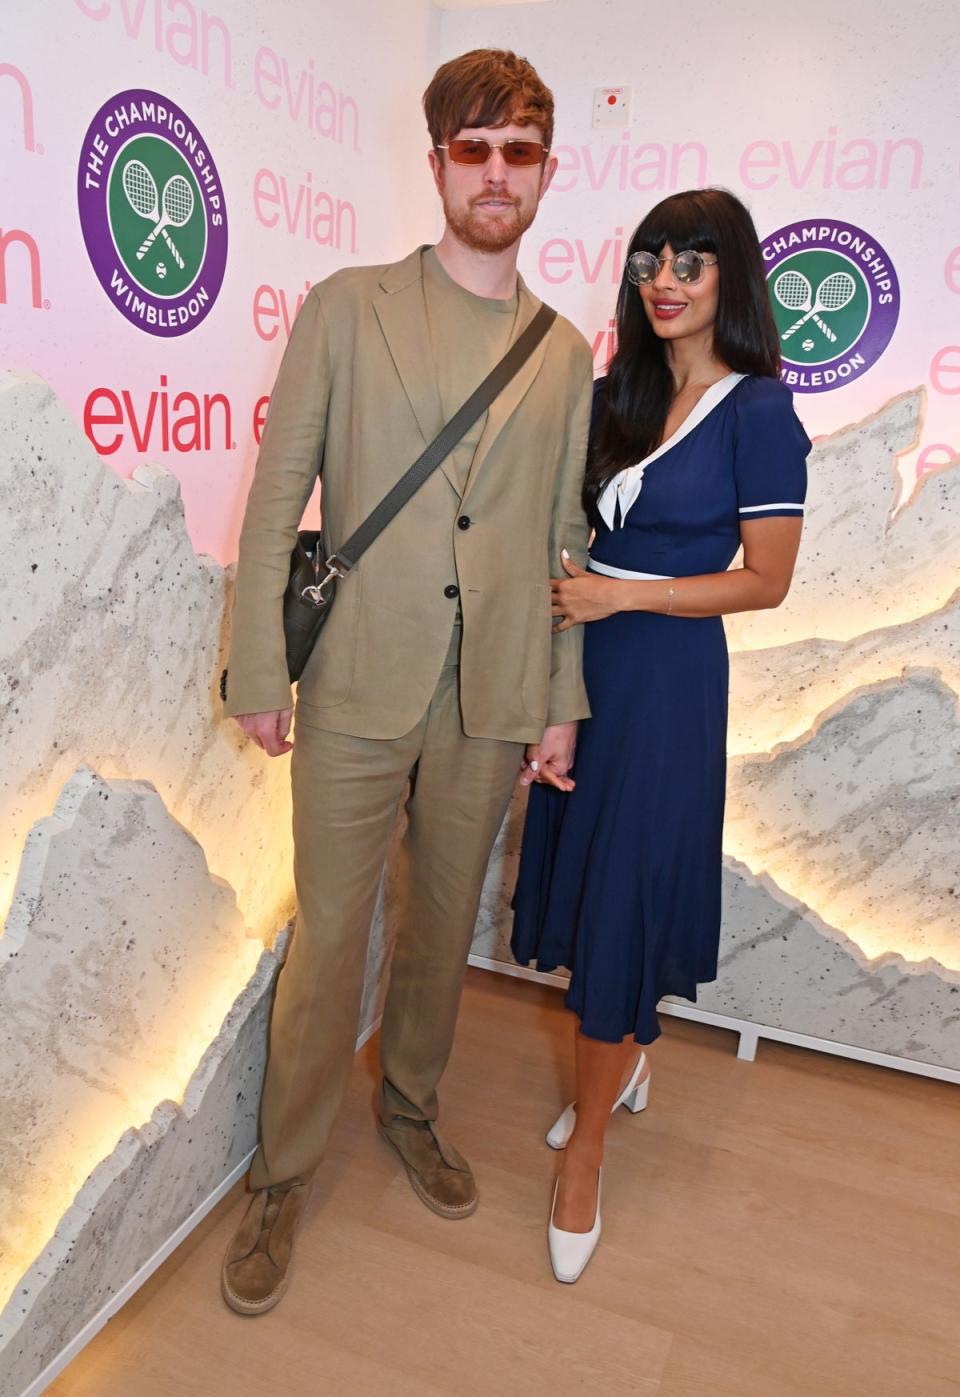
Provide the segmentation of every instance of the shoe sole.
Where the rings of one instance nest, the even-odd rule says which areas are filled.
[[[404,1167],[411,1185],[418,1198],[435,1214],[448,1220],[457,1220],[471,1216],[476,1210],[479,1200],[478,1193],[470,1202],[460,1205],[446,1205],[433,1198],[426,1190],[416,1172],[408,1163],[382,1126],[378,1123],[378,1132],[384,1141],[399,1158]]]
[[[221,1277],[221,1291],[226,1304],[235,1312],[244,1316],[256,1316],[267,1312],[276,1306],[285,1294],[288,1287],[288,1279],[285,1277],[275,1290],[259,1301],[249,1301],[238,1295],[231,1288],[223,1271]]]

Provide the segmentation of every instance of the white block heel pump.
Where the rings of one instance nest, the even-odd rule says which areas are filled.
[[[636,1067],[627,1085],[610,1110],[612,1115],[620,1106],[625,1106],[635,1114],[645,1109],[648,1103],[650,1079],[649,1071],[641,1081],[646,1065],[645,1055],[641,1054]],[[564,1110],[546,1135],[546,1142],[553,1150],[561,1150],[565,1148],[573,1132],[576,1120],[576,1106],[573,1102]]]
[[[590,1231],[585,1233],[574,1233],[563,1231],[553,1224],[559,1180],[555,1185],[553,1201],[548,1229],[548,1248],[552,1269],[557,1280],[567,1284],[576,1283],[591,1258],[599,1240],[601,1231],[600,1199],[602,1182],[602,1169],[597,1176],[597,1202],[594,1222]]]

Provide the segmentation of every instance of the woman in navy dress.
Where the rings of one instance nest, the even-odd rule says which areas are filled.
[[[617,305],[618,347],[606,377],[598,381],[584,498],[595,532],[587,571],[563,559],[567,576],[552,583],[556,628],[584,624],[584,669],[593,717],[581,725],[574,768],[567,776],[530,748],[523,782],[532,784],[514,906],[513,950],[518,962],[572,971],[566,1003],[576,1016],[576,1099],[548,1133],[548,1144],[566,1149],[549,1225],[550,1256],[558,1280],[576,1281],[596,1245],[600,1224],[600,1176],[605,1126],[620,1103],[638,1111],[646,1102],[649,1068],[641,1050],[660,1034],[655,1005],[664,994],[695,1000],[697,985],[716,978],[719,935],[728,666],[722,615],[777,606],[788,592],[800,538],[809,443],[779,376],[779,348],[756,231],[746,207],[725,190],[709,189],[673,195],[648,213],[631,240]],[[742,563],[729,569],[742,544]]]

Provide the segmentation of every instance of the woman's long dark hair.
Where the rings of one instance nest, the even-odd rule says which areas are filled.
[[[627,252],[648,251],[658,256],[668,242],[674,254],[691,249],[717,256],[719,265],[719,300],[713,335],[714,355],[736,373],[777,377],[780,371],[779,338],[769,300],[758,237],[749,211],[732,193],[715,187],[673,194],[651,210],[635,230]],[[616,315],[617,349],[610,363],[593,430],[584,488],[584,503],[589,515],[606,483],[622,469],[642,459],[659,445],[674,393],[674,381],[666,359],[665,342],[657,336],[648,319],[636,286],[628,281],[624,270],[618,297]]]

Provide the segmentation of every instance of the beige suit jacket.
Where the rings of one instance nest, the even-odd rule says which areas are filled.
[[[582,627],[552,635],[548,578],[559,573],[562,546],[582,565],[586,556],[587,528],[580,501],[590,413],[592,364],[588,343],[561,317],[490,410],[462,496],[449,465],[438,469],[345,578],[298,687],[297,721],[339,733],[378,738],[397,738],[417,724],[431,700],[446,655],[458,603],[462,606],[461,701],[466,735],[536,743],[547,724],[583,718],[589,713],[581,672]],[[240,540],[226,713],[268,712],[291,706],[280,607],[298,526],[319,470],[322,477],[323,534],[327,554],[343,543],[443,425],[424,301],[420,248],[397,265],[343,269],[312,289],[295,323],[272,396]],[[540,303],[521,282],[515,336],[529,323]]]

